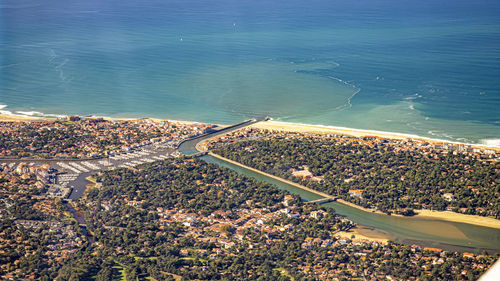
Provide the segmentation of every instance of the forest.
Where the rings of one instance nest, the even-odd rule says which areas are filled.
[[[375,208],[388,214],[395,213],[406,215],[412,215],[415,209],[448,210],[469,214],[500,218],[500,164],[460,154],[446,153],[433,153],[415,150],[395,149],[394,147],[382,146],[370,147],[365,145],[339,144],[335,139],[308,137],[296,138],[292,137],[241,141],[228,145],[220,145],[214,152],[225,157],[252,167],[338,197],[366,208]],[[292,170],[309,170],[314,175],[322,180],[316,181],[294,176]],[[355,189],[360,196],[353,196],[348,193]]]

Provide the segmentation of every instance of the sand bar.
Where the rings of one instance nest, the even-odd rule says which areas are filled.
[[[349,239],[355,242],[367,242],[365,241],[373,242],[377,242],[381,244],[387,244],[391,237],[389,234],[385,234],[378,230],[364,226],[359,225],[347,231],[336,232],[334,236],[338,236],[347,239]],[[352,238],[353,234],[356,237]]]

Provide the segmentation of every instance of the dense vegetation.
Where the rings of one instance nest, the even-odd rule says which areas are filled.
[[[468,259],[457,253],[436,253],[398,244],[381,245],[377,243],[352,243],[347,239],[335,238],[336,231],[349,229],[353,223],[337,216],[333,211],[314,204],[304,204],[298,197],[289,195],[268,184],[264,184],[200,160],[179,158],[141,165],[134,169],[120,169],[96,175],[98,184],[86,192],[86,197],[77,201],[77,209],[84,210],[89,237],[72,255],[55,264],[37,262],[51,244],[45,244],[51,234],[47,231],[34,254],[24,257],[22,252],[15,252],[1,260],[21,276],[44,280],[272,280],[305,280],[330,279],[334,276],[342,280],[361,278],[384,280],[389,276],[396,279],[445,280],[455,279],[474,280],[495,261],[495,257],[487,256]],[[0,229],[7,237],[16,231],[30,240],[40,234],[27,233],[22,227],[17,229],[11,224],[0,224]],[[30,213],[24,205],[13,209],[20,216],[25,214],[35,221],[44,219],[43,215]],[[186,218],[196,217],[194,226]],[[11,261],[17,258],[21,261],[16,264]],[[81,234],[82,230],[75,225],[75,229]]]
[[[405,214],[412,214],[414,209],[427,208],[437,210],[447,209],[468,214],[485,215],[500,218],[500,188],[499,163],[488,162],[461,154],[427,152],[415,150],[398,149],[387,146],[370,147],[363,145],[339,145],[336,140],[326,138],[320,139],[311,137],[297,138],[292,137],[288,138],[241,141],[230,145],[219,147],[215,152],[225,157],[266,172],[301,183],[307,186],[339,197],[364,207],[375,208],[387,213],[395,212]],[[319,182],[293,177],[291,169],[302,169],[306,166],[313,175],[325,177]],[[349,195],[349,190],[362,190],[362,198]],[[445,198],[443,194],[452,194],[452,198]]]

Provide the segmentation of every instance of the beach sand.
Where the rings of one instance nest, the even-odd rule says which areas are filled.
[[[487,227],[493,228],[500,229],[500,220],[495,219],[490,217],[486,217],[475,215],[469,215],[448,211],[443,211],[421,210],[414,210],[417,214],[416,216],[443,220],[455,222],[459,222]]]
[[[46,118],[36,117],[22,116],[16,115],[0,114],[0,121],[7,122],[18,122],[37,121],[52,121],[57,120],[54,118]]]
[[[437,143],[441,144],[444,143],[457,144],[459,143],[444,140],[440,140],[423,137],[415,135],[395,133],[390,132],[376,131],[330,126],[314,125],[293,123],[274,121],[265,121],[263,122],[259,122],[252,125],[250,127],[274,131],[321,134],[335,134],[351,136],[361,138],[361,137],[374,136],[382,138],[402,140],[412,139],[413,140],[419,140],[431,143]],[[475,148],[495,150],[496,152],[500,152],[500,147],[475,144],[465,144]]]
[[[124,118],[116,117],[118,118],[111,117],[89,116],[87,117],[81,116],[79,117],[83,119],[88,118],[102,118],[108,121],[130,121],[147,120],[151,120],[155,122],[166,122],[182,124],[188,125],[205,124],[200,122],[190,121],[173,120],[152,118]],[[44,117],[24,116],[18,115],[4,114],[0,114],[0,121],[7,122],[17,122],[40,121],[56,121],[59,119],[51,117],[52,118]]]
[[[365,241],[373,242],[377,242],[383,244],[387,244],[390,239],[391,241],[391,237],[388,233],[366,226],[359,225],[347,231],[337,232],[335,235],[347,239],[349,239],[355,242],[367,242]],[[354,235],[354,238],[351,237]]]

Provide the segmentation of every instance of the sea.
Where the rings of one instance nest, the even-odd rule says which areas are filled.
[[[0,113],[34,116],[88,115],[118,117],[146,117],[228,124],[255,117],[267,116],[280,121],[402,133],[452,141],[500,146],[500,1],[495,0],[233,0],[0,0]]]

